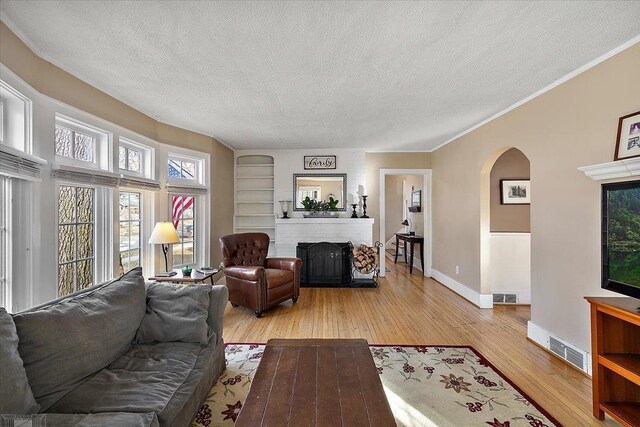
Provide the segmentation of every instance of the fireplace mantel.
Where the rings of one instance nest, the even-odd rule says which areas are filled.
[[[374,219],[336,218],[291,218],[287,219],[276,219],[276,255],[283,257],[296,257],[296,247],[299,242],[305,242],[312,243],[325,241],[330,242],[351,242],[355,245],[362,244],[372,245]]]

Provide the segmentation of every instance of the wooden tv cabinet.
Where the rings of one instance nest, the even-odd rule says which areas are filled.
[[[640,310],[640,299],[617,297],[585,297],[591,306],[591,316],[593,399],[593,415],[602,421],[606,413],[625,426],[640,426]]]

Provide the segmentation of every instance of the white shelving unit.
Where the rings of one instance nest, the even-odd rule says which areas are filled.
[[[236,199],[234,213],[234,229],[236,233],[253,232],[265,232],[271,237],[270,253],[275,252],[275,225],[274,202],[274,157],[263,155],[244,155],[236,158],[235,169],[235,189]]]

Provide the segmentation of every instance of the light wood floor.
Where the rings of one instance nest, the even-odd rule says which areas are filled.
[[[413,275],[409,275],[407,267],[402,264],[387,263],[391,270],[376,289],[335,289],[303,288],[297,304],[293,305],[290,301],[264,313],[263,318],[257,320],[251,311],[241,308],[232,309],[229,303],[225,313],[224,338],[226,342],[265,342],[270,338],[365,338],[372,344],[471,345],[476,349],[565,426],[585,426],[618,425],[609,418],[604,425],[591,415],[591,384],[588,378],[526,340],[526,323],[530,318],[530,308],[526,306],[504,306],[481,310],[437,282],[421,277],[421,272],[414,269]]]

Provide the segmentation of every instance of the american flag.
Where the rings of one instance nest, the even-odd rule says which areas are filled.
[[[170,159],[168,163],[168,176],[173,177],[192,180],[195,179],[194,175],[186,169],[182,167],[182,162]]]
[[[172,212],[173,224],[176,229],[178,228],[179,221],[184,211],[188,209],[193,205],[194,201],[194,196],[173,196],[172,208]]]

